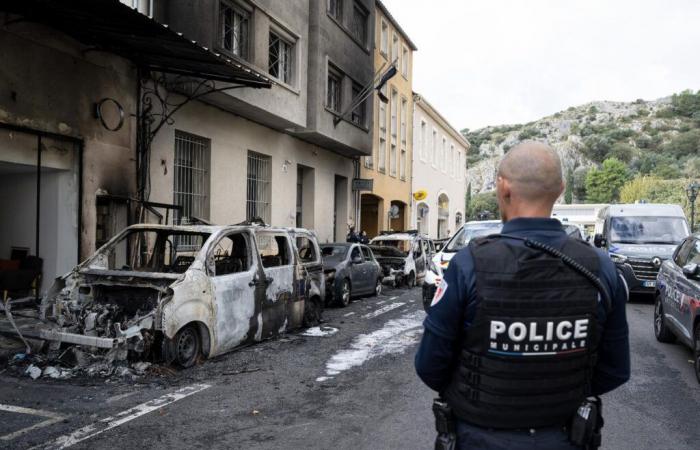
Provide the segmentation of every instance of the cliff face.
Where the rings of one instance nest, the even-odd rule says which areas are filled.
[[[616,142],[622,142],[631,148],[632,153],[644,153],[641,144],[655,139],[659,145],[671,138],[676,130],[683,127],[684,120],[677,117],[662,117],[671,105],[671,97],[651,101],[638,100],[630,103],[601,101],[589,103],[568,109],[527,124],[492,126],[473,131],[463,130],[463,133],[472,144],[468,161],[468,180],[471,184],[473,194],[490,191],[494,189],[496,167],[505,153],[520,141],[532,139],[545,141],[557,151],[562,161],[564,173],[591,166],[599,162],[591,159],[591,136],[618,133]]]

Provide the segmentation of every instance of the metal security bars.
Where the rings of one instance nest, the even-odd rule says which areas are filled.
[[[273,32],[269,32],[269,74],[287,84],[292,84],[292,44],[286,41]]]
[[[175,130],[174,184],[174,204],[182,206],[182,210],[177,218],[181,224],[188,224],[193,222],[193,218],[209,220],[210,160],[210,140],[202,137]]]
[[[248,13],[224,1],[220,3],[220,21],[221,47],[226,50],[239,57],[244,59],[248,59],[249,31],[249,18]]]
[[[246,207],[246,219],[251,220],[258,218],[264,219],[265,223],[270,223],[271,219],[270,215],[271,195],[271,157],[251,151],[248,151],[247,162],[247,184]]]

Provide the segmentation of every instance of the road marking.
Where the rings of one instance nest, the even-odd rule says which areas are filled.
[[[48,411],[17,406],[12,405],[0,404],[0,411],[37,416],[48,419],[33,425],[13,432],[2,436],[0,436],[0,440],[5,441],[12,440],[28,432],[51,425],[64,419],[64,416]]]
[[[381,305],[385,303],[387,301],[379,301],[374,303],[376,304],[374,305]]]
[[[61,436],[52,441],[33,447],[33,449],[62,449],[67,448],[131,421],[137,418],[188,397],[211,387],[211,385],[203,384],[194,384],[128,409],[119,413],[114,416],[110,416],[83,427],[69,434]]]
[[[356,313],[354,312],[350,312],[346,314],[344,314],[344,317],[348,317],[353,315]]]
[[[404,315],[397,319],[389,320],[382,328],[371,333],[358,335],[351,343],[349,348],[337,352],[327,361],[325,376],[317,377],[316,382],[324,382],[345,371],[363,364],[373,358],[389,354],[396,354],[404,352],[409,347],[417,342],[422,332],[421,327],[425,314],[421,309]]]
[[[390,297],[389,300],[392,301],[398,298],[398,296],[392,296],[394,297]]]
[[[405,305],[405,303],[403,302],[397,302],[382,307],[374,311],[364,315],[362,317],[367,319],[376,317],[380,315]]]

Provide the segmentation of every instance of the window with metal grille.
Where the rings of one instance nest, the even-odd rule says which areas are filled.
[[[367,41],[368,21],[368,14],[364,7],[357,2],[355,2],[353,9],[353,14],[351,26],[351,33],[358,41],[364,45]]]
[[[366,102],[362,101],[351,113],[351,118],[352,122],[356,124],[361,126],[365,126],[366,120]],[[352,93],[353,101],[359,98],[362,93],[363,95],[363,86],[357,83],[353,82],[352,89]]]
[[[178,219],[180,223],[185,224],[193,223],[193,218],[209,220],[210,160],[210,140],[206,138],[176,130],[175,135],[174,164],[174,183],[173,187],[174,197],[173,203],[182,206]],[[178,245],[186,245],[191,244],[186,236],[182,236]]]
[[[288,84],[292,84],[293,45],[276,34],[270,31],[269,36],[269,74],[283,82]]]
[[[341,109],[342,96],[341,94],[342,78],[339,73],[329,66],[328,70],[327,91],[327,107],[334,112],[340,113]]]
[[[248,13],[228,2],[220,2],[220,44],[223,49],[243,59],[248,59],[249,31],[249,17]]]
[[[252,220],[258,218],[264,219],[265,223],[270,223],[271,187],[271,158],[272,157],[248,150],[247,161],[247,183],[246,206],[246,220]]]
[[[328,12],[331,16],[337,20],[342,23],[343,0],[328,0]]]

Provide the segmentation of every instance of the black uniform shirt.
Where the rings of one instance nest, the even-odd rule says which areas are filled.
[[[416,370],[421,379],[432,389],[441,392],[446,388],[456,366],[461,344],[458,340],[462,330],[467,334],[475,313],[475,284],[474,263],[470,252],[466,248],[459,251],[450,262],[444,276],[444,281],[436,295],[438,302],[434,299],[424,323],[425,331],[415,361]],[[603,304],[599,305],[599,320],[603,329],[599,349],[599,357],[592,383],[593,394],[599,395],[614,389],[628,380],[630,376],[630,364],[628,330],[626,315],[627,292],[612,261],[603,251],[597,249],[600,259],[600,271],[597,275],[612,297],[612,310],[606,314]],[[545,218],[517,218],[504,224],[502,233],[535,240],[561,249],[567,237],[558,220]],[[524,245],[523,241],[511,240],[516,245]]]

